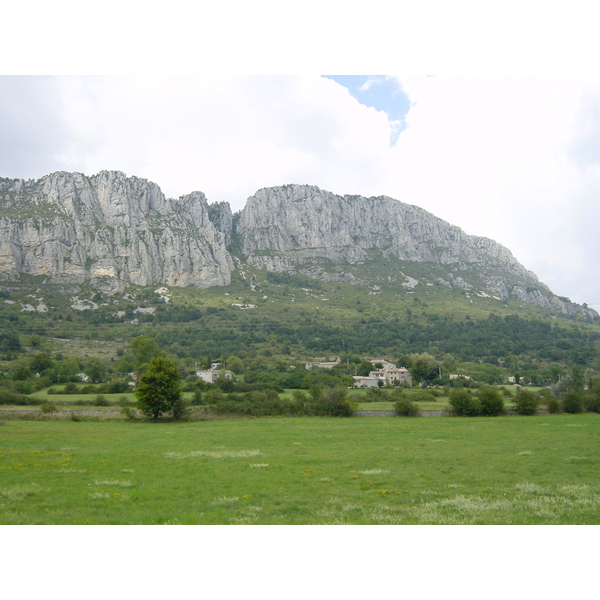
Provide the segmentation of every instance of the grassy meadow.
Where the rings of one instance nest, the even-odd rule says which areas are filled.
[[[228,419],[200,422],[159,423],[137,422],[6,421],[0,428],[0,524],[600,524],[600,415],[588,413],[579,415],[540,415],[532,417],[462,418],[284,418]]]

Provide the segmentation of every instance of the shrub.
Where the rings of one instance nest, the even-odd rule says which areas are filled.
[[[38,403],[37,399],[21,394],[17,393],[4,389],[0,389],[0,405],[33,405]]]
[[[128,406],[132,407],[136,404],[135,403],[134,401],[127,398],[127,397],[123,395],[119,397],[118,401],[120,406]]]
[[[492,386],[486,386],[479,389],[478,397],[481,407],[481,414],[487,416],[497,416],[504,413],[504,401],[500,392]]]
[[[218,388],[214,388],[206,392],[203,397],[205,404],[209,404],[211,405],[219,403],[225,399],[225,394]]]
[[[514,403],[516,413],[525,416],[534,415],[537,413],[538,405],[538,397],[531,392],[531,391],[520,388],[515,396]]]
[[[564,396],[563,405],[563,409],[565,413],[575,414],[583,412],[583,398],[581,394],[572,390],[571,392],[567,392]]]
[[[272,390],[266,390],[263,392],[233,393],[226,396],[222,393],[213,408],[214,411],[218,413],[235,414],[249,416],[266,416],[290,414],[295,412],[294,408],[294,403],[280,399],[277,393]]]
[[[188,402],[181,396],[173,402],[172,409],[172,414],[173,420],[182,420],[189,416],[190,408]]]
[[[22,394],[31,394],[33,391],[33,387],[31,382],[27,381],[16,381],[15,384],[15,391]]]
[[[357,404],[349,397],[346,388],[329,388],[321,391],[316,398],[298,390],[293,393],[293,400],[281,399],[276,391],[269,389],[244,393],[233,393],[226,395],[217,389],[204,394],[204,400],[215,413],[251,416],[302,415],[321,416],[352,416]]]
[[[419,390],[411,396],[416,401],[426,402],[430,402],[437,401],[437,396],[434,391],[426,390]]]
[[[387,392],[380,388],[368,388],[363,400],[365,402],[380,402],[386,400]]]
[[[124,396],[120,396],[119,403],[121,407],[121,412],[127,419],[131,421],[136,419],[136,411],[131,408],[132,403]]]
[[[200,405],[204,404],[202,391],[200,389],[196,389],[193,394],[193,396],[191,402],[192,405]]]
[[[40,406],[41,411],[46,414],[49,414],[57,412],[57,408],[56,405],[47,402],[43,402]]]
[[[109,406],[110,404],[108,400],[102,395],[100,394],[95,397],[94,401],[94,405],[97,406]]]
[[[18,365],[13,371],[12,375],[12,379],[16,381],[24,381],[28,379],[33,376],[31,370],[25,365]]]
[[[182,391],[187,392],[193,392],[197,389],[203,391],[213,388],[212,384],[206,382],[196,377],[195,376],[193,381],[185,381],[182,387]]]
[[[455,415],[460,416],[476,416],[480,414],[481,410],[481,405],[478,399],[473,396],[466,388],[454,388],[450,394],[449,399],[449,403]]]
[[[75,422],[79,422],[81,421],[81,417],[77,414],[75,412],[71,412],[70,417],[71,421]]]
[[[121,412],[127,419],[131,421],[136,419],[136,414],[135,410],[130,407],[126,406],[122,406],[124,407],[121,407]]]
[[[47,377],[43,376],[41,377],[37,377],[32,381],[32,385],[34,389],[34,391],[38,391],[48,387],[51,383],[50,379]]]
[[[597,395],[589,395],[585,397],[584,405],[587,412],[591,412],[600,413],[600,395],[596,394]]]
[[[539,390],[538,390],[537,394],[542,400],[542,402],[545,402],[548,398],[552,397],[552,393],[550,389],[551,388],[546,387]]]
[[[316,414],[326,416],[335,416],[348,417],[352,416],[356,407],[352,401],[348,397],[347,389],[339,387],[340,388],[329,388],[320,399],[315,401]]]
[[[407,398],[401,398],[395,402],[395,411],[396,415],[406,417],[414,417],[419,415],[419,406]]]
[[[561,412],[561,404],[559,400],[552,396],[546,396],[546,402],[548,413],[553,414],[557,414]]]
[[[125,393],[130,391],[131,386],[129,386],[128,382],[122,381],[118,381],[114,382],[108,383],[103,386],[105,388],[105,392],[110,394]]]

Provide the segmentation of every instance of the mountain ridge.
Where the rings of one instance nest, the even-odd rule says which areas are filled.
[[[258,190],[235,215],[227,202],[208,203],[204,193],[195,191],[175,199],[166,198],[156,183],[115,171],[102,171],[89,177],[81,173],[55,172],[36,180],[0,179],[0,278],[5,281],[18,281],[21,275],[47,275],[50,281],[81,285],[86,283],[108,294],[124,291],[129,284],[208,287],[228,285],[235,270],[246,264],[270,272],[297,272],[312,278],[369,285],[378,280],[366,265],[373,264],[391,281],[407,281],[409,285],[439,285],[505,300],[511,296],[525,303],[567,314],[598,315],[595,311],[559,297],[514,258],[509,249],[488,238],[472,236],[423,209],[386,196],[367,198],[356,195],[340,196],[311,185],[290,184]],[[417,279],[403,274],[398,264],[430,265],[436,267],[438,277]]]

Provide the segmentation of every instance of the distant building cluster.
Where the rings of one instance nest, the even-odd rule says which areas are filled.
[[[412,386],[412,377],[407,368],[399,367],[383,359],[374,359],[370,361],[371,365],[378,368],[369,372],[369,376],[353,376],[354,386],[363,388],[376,387],[381,387],[387,385],[405,385]],[[196,369],[196,374],[198,378],[208,383],[215,383],[221,376],[231,380],[234,379],[233,371],[222,368],[221,361],[216,361],[211,363],[210,369]],[[323,362],[310,362],[304,366],[308,370],[316,368],[327,369],[331,369],[341,363],[339,356],[335,361]]]
[[[380,387],[386,385],[400,385],[404,384],[412,386],[412,377],[409,371],[405,368],[399,368],[395,365],[382,359],[374,359],[369,362],[375,367],[381,367],[377,370],[370,371],[369,376],[354,376],[354,385],[358,387]],[[340,364],[341,361],[339,357],[333,362],[312,362],[306,364],[306,369],[321,368],[330,369]]]
[[[382,369],[370,371],[369,376],[354,376],[355,387],[380,387],[386,385],[400,385],[404,384],[412,386],[412,377],[409,371],[404,367],[399,368],[395,365],[384,360],[375,359],[370,361],[373,366],[380,365]]]

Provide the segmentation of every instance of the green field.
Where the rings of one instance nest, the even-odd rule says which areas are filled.
[[[189,423],[30,421],[8,421],[0,427],[0,524],[600,524],[600,417],[595,414],[489,418],[286,418],[230,419]]]

